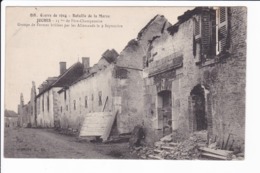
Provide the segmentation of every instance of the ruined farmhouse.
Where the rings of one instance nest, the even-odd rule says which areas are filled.
[[[60,63],[60,75],[56,77],[50,77],[40,85],[38,95],[33,88],[28,112],[23,111],[24,106],[22,96],[19,107],[20,113],[24,115],[29,113],[31,118],[23,120],[33,126],[69,129],[80,132],[83,127],[90,126],[90,122],[96,129],[107,114],[115,118],[110,135],[130,133],[138,125],[143,126],[145,133],[145,141],[150,144],[171,133],[184,138],[197,131],[205,131],[209,138],[222,142],[230,134],[237,145],[244,146],[245,134],[245,100],[246,66],[246,9],[242,7],[197,7],[178,17],[178,22],[172,25],[164,16],[157,15],[138,33],[137,38],[130,40],[126,46],[119,54],[114,50],[108,50],[103,53],[98,63],[90,67],[90,57],[83,57],[82,62],[78,62],[67,69],[65,61]],[[96,114],[96,118],[86,121],[86,117]]]
[[[5,110],[4,113],[4,123],[5,127],[17,127],[18,125],[18,114],[13,111],[9,110]]]

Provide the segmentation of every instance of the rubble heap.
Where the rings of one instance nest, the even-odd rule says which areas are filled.
[[[238,155],[234,155],[233,151],[221,150],[216,148],[216,143],[212,143],[208,146],[207,134],[205,131],[201,131],[192,134],[189,138],[181,142],[177,141],[173,141],[173,133],[160,139],[160,141],[155,142],[153,147],[135,147],[132,152],[137,154],[140,158],[145,159],[155,159],[162,160],[166,159],[171,160],[194,160],[198,159],[201,160],[205,159],[210,160],[210,159],[215,160],[243,160],[243,154],[239,153]]]

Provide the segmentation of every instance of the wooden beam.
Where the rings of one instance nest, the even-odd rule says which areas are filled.
[[[230,132],[229,134],[226,142],[224,149],[227,149],[228,144],[230,136]]]
[[[104,112],[108,99],[108,96],[107,96],[103,107],[102,112]]]
[[[114,122],[118,113],[118,109],[112,118],[111,118],[106,126],[105,131],[103,135],[100,137],[104,140],[102,141],[107,141],[107,140],[110,135],[111,130]]]
[[[199,150],[210,153],[218,155],[227,157],[231,155],[233,152],[231,151],[224,150],[212,149],[205,147],[200,147]]]
[[[203,153],[200,155],[205,156],[217,159],[223,160],[227,160],[227,157],[213,154],[207,153]]]

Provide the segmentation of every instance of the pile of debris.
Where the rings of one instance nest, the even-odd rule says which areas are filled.
[[[132,152],[137,154],[140,158],[145,159],[155,159],[162,160],[166,159],[173,160],[230,160],[243,160],[244,155],[241,153],[237,155],[234,154],[233,151],[223,150],[217,149],[216,142],[212,143],[208,146],[208,137],[206,132],[201,131],[191,135],[188,139],[181,141],[183,142],[177,141],[173,141],[173,133],[160,139],[160,141],[156,142],[153,147],[135,147]]]

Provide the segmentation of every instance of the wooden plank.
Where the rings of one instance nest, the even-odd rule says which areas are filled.
[[[231,134],[229,133],[226,143],[225,147],[223,148],[226,149],[227,149],[228,144],[229,140]]]
[[[104,112],[108,99],[108,96],[107,96],[103,107],[102,112]]]
[[[218,155],[227,157],[228,156],[233,153],[232,151],[222,150],[220,150],[216,149],[218,150],[208,148],[206,147],[200,147],[199,150],[210,153]]]
[[[113,117],[112,113],[108,112],[93,112],[95,113],[90,113],[86,115],[81,128],[79,136],[81,137],[86,136],[102,136],[105,132],[107,125],[109,122],[112,117],[113,119]]]
[[[205,156],[217,159],[226,160],[227,160],[227,157],[213,154],[207,153],[201,153],[202,156]]]
[[[118,112],[117,110],[115,114],[113,114],[114,116],[110,118],[107,124],[106,125],[105,131],[104,132],[102,136],[100,137],[104,140],[102,141],[106,141],[108,138],[110,134],[113,124],[118,113]]]

